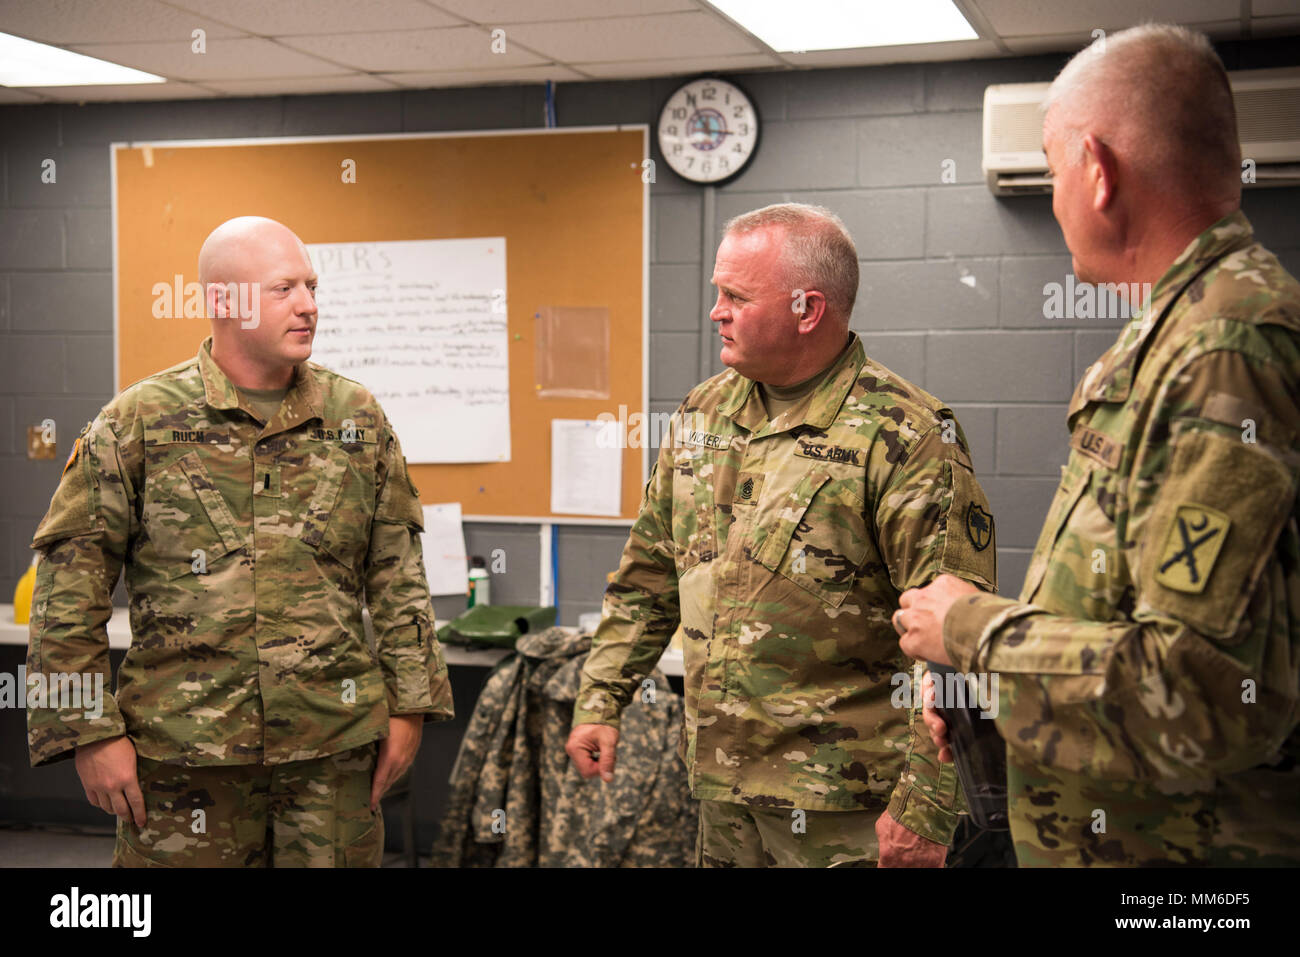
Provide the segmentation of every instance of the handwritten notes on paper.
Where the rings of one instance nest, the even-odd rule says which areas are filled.
[[[307,246],[319,277],[317,331],[311,360],[365,385],[383,405],[410,463],[459,463],[509,461],[510,446],[505,238],[314,244]]]

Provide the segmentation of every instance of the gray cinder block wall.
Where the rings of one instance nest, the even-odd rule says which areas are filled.
[[[711,192],[679,181],[658,157],[651,204],[651,411],[670,412],[694,383],[721,369],[707,316],[712,255],[726,217],[769,202],[792,200],[822,203],[841,213],[855,237],[862,261],[862,283],[853,323],[873,356],[953,405],[971,441],[975,463],[997,516],[1002,590],[1017,591],[1066,452],[1065,407],[1079,372],[1109,345],[1122,321],[1043,319],[1043,284],[1064,281],[1070,262],[1046,197],[995,200],[982,183],[979,166],[982,94],[988,83],[1047,81],[1067,57],[1059,56],[740,75],[766,122],[755,162],[741,178]],[[378,94],[139,103],[0,107],[3,190],[0,225],[0,596],[6,602],[29,560],[28,541],[47,504],[71,438],[112,393],[112,289],[108,142],[126,140],[375,133],[536,127],[542,124],[541,87],[512,86]],[[561,527],[558,537],[561,621],[598,608],[606,574],[616,566],[626,531],[617,528]],[[556,104],[560,125],[654,123],[663,100],[680,79],[559,85]],[[539,552],[536,526],[481,524],[466,528],[471,554],[505,548],[508,570],[493,581],[495,603],[533,603],[537,598]],[[1262,239],[1300,274],[1300,189],[1248,191],[1244,205]],[[1226,44],[1219,48],[1230,70],[1300,64],[1296,37]],[[47,418],[59,424],[60,461],[28,462],[24,453],[26,428]],[[41,183],[41,161],[57,160],[57,183]],[[460,611],[463,599],[437,599],[440,617]],[[954,182],[941,177],[947,160]]]

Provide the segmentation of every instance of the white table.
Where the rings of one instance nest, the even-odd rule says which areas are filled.
[[[510,653],[505,649],[468,649],[460,646],[443,644],[444,658],[448,665],[491,667]],[[13,604],[2,604],[0,608],[0,644],[26,646],[28,642],[28,625],[14,623]],[[129,648],[131,639],[128,609],[116,606],[107,628],[110,648],[122,650]],[[659,666],[666,675],[679,676],[683,675],[682,658],[679,650],[669,648],[659,662]],[[371,636],[371,624],[368,613],[363,616],[368,640]]]

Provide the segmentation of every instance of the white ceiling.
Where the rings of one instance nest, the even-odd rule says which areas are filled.
[[[780,55],[701,0],[0,0],[0,30],[167,77],[165,85],[0,89],[0,102],[162,99],[370,91],[506,83],[564,82],[716,72],[865,65],[893,62],[955,60],[1079,49],[1096,29],[1111,31],[1146,20],[1177,22],[1201,29],[1219,40],[1300,33],[1300,0],[956,0],[982,39],[958,42]],[[504,30],[505,52],[492,52],[492,30]],[[192,51],[194,30],[204,30],[205,53]]]

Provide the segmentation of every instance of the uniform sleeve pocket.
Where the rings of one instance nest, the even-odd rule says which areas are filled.
[[[777,572],[834,607],[842,604],[852,587],[867,551],[867,532],[863,503],[853,490],[857,484],[853,478],[837,478],[819,469],[805,476],[778,506],[778,510],[769,520],[756,522],[757,529],[770,528],[761,542],[755,544],[757,561],[770,570]]]
[[[1175,440],[1170,467],[1142,536],[1139,612],[1155,610],[1221,642],[1234,636],[1295,499],[1296,489],[1290,470],[1270,454],[1234,438],[1208,432],[1186,431]]]
[[[87,534],[101,527],[98,504],[98,486],[94,473],[94,464],[88,439],[89,424],[78,437],[46,514],[36,531],[31,547],[38,548],[62,539]]]

